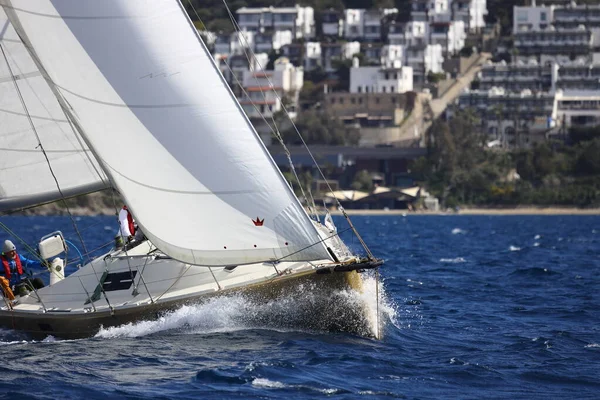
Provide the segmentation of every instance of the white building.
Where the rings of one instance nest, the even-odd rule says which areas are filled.
[[[453,0],[451,5],[453,17],[454,20],[462,20],[467,28],[469,32],[477,32],[485,27],[485,17],[488,13],[486,0]]]
[[[343,43],[338,41],[333,43],[321,43],[322,63],[323,68],[328,72],[333,72],[336,68],[336,61],[351,59],[356,54],[360,53],[361,48],[360,43],[356,41]]]
[[[399,11],[395,8],[391,8],[389,9],[366,10],[364,9],[346,9],[344,12],[344,37],[349,40],[358,39],[370,41],[379,41],[382,39],[383,27],[383,19],[388,15],[394,14]]]
[[[404,46],[400,45],[384,45],[381,50],[381,54],[380,61],[381,65],[388,66],[395,65],[396,62],[400,62],[402,66],[406,58]]]
[[[396,62],[395,65],[388,67],[359,67],[356,58],[354,64],[350,71],[350,93],[402,93],[413,90],[413,72],[411,67],[402,67],[400,62]]]
[[[513,35],[521,31],[542,30],[547,29],[553,20],[553,14],[554,6],[533,6],[523,7],[515,6],[513,9]]]
[[[591,127],[600,125],[600,91],[564,91],[559,90],[556,94],[557,106],[557,120],[559,124],[566,127],[581,126],[587,126]]]
[[[294,39],[307,38],[313,38],[315,33],[314,9],[311,7],[300,7],[298,4],[294,7],[273,7],[251,8],[243,7],[237,10],[239,30],[264,33],[270,31],[291,31]]]
[[[256,53],[249,63],[248,59],[245,54],[232,55],[226,54],[214,54],[213,57],[223,75],[236,95],[241,92],[239,86],[243,81],[244,73],[247,71],[256,71],[261,70],[267,66],[268,60],[268,54],[264,53]]]
[[[388,40],[390,45],[402,45],[408,48],[416,47],[423,48],[428,45],[440,45],[444,54],[453,54],[458,52],[464,47],[467,34],[465,28],[465,23],[462,21],[442,21],[438,20],[433,22],[423,21],[410,21],[403,26],[394,24],[390,26],[390,30],[388,34]],[[449,14],[437,14],[440,15],[445,15],[449,16]]]
[[[425,69],[425,73],[431,72],[434,73],[442,73],[443,69],[442,65],[444,60],[442,47],[438,45],[427,45],[423,52],[424,65]],[[407,60],[408,65],[410,66],[409,60]]]
[[[346,9],[344,12],[344,37],[349,40],[356,39],[362,39],[364,36],[364,14],[366,10],[362,9]]]
[[[396,44],[408,47],[423,47],[429,43],[429,23],[425,21],[409,21],[404,27],[397,25],[390,26],[390,31],[388,35],[389,44]]]
[[[282,30],[269,33],[255,34],[255,45],[254,52],[269,52],[272,50],[278,50],[285,45],[292,43],[293,36],[291,31],[287,30]]]
[[[281,58],[275,61],[275,70],[251,71],[245,71],[243,75],[243,87],[247,94],[243,96],[239,99],[242,106],[249,118],[270,118],[276,112],[282,110],[282,101],[284,97],[291,102],[286,107],[292,118],[295,116],[296,109],[299,93],[303,85],[303,72],[302,68],[297,68],[285,58]]]
[[[430,26],[429,44],[438,44],[442,46],[444,54],[454,54],[459,52],[465,45],[466,33],[464,21],[452,21],[450,22],[439,22],[431,23]]]
[[[322,57],[321,42],[306,42],[304,45],[304,69],[308,71],[313,69],[319,66],[322,66]]]
[[[243,54],[245,49],[255,50],[254,36],[255,37],[254,32],[244,32],[236,32],[229,34],[220,34],[216,36],[214,46],[214,54],[226,54],[230,55],[239,54]]]
[[[322,11],[322,31],[323,35],[327,36],[338,37],[342,36],[343,32],[343,18],[341,12],[333,9]]]

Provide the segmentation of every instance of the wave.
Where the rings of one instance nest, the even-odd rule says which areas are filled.
[[[454,229],[453,228],[451,232],[453,235],[460,234],[465,234],[466,232],[466,231],[459,228],[455,228]]]
[[[509,248],[509,251],[513,252],[515,251],[519,251],[522,249],[519,247],[511,245]]]
[[[441,258],[439,261],[443,263],[463,263],[467,261],[462,257],[457,257],[455,258]]]
[[[199,304],[185,305],[174,311],[166,313],[156,320],[143,321],[101,329],[95,337],[102,338],[127,337],[140,337],[173,330],[186,334],[205,334],[253,329],[267,329],[279,331],[305,331],[322,332],[335,331],[348,332],[364,336],[377,336],[380,328],[382,332],[387,321],[396,326],[398,324],[396,306],[389,298],[382,282],[377,286],[374,276],[364,273],[363,278],[362,292],[349,289],[326,292],[311,285],[300,285],[276,300],[259,302],[243,293],[212,298]],[[376,296],[377,292],[379,296],[379,305]]]
[[[529,268],[517,269],[512,272],[511,275],[528,276],[535,276],[533,277],[546,276],[551,275],[558,274],[558,272],[555,272],[547,268],[537,267],[531,267]]]

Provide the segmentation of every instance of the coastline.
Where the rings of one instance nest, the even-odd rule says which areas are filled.
[[[396,209],[392,210],[346,210],[347,215],[371,215],[375,216],[384,215],[453,215],[600,215],[600,208],[591,208],[587,209],[563,207],[543,207],[524,206],[513,208],[461,208],[458,212],[450,211],[436,211],[422,210],[416,211],[400,210]],[[329,212],[333,215],[342,215],[340,211],[334,210]]]
[[[600,215],[600,208],[589,208],[547,207],[522,206],[514,208],[460,208],[459,212],[451,211],[439,211],[423,210],[411,211],[404,209],[346,209],[346,214],[351,215],[382,216],[417,216],[421,215],[425,216],[432,215],[495,215],[499,216],[520,215]],[[85,216],[116,215],[115,210],[108,207],[103,207],[96,209],[92,209],[85,207],[72,207],[70,209],[72,216]],[[49,208],[37,211],[31,210],[23,214],[16,213],[12,215],[32,215],[45,216],[68,215],[65,209]],[[342,215],[341,211],[335,210],[330,210],[331,215]],[[324,215],[324,211],[320,211],[320,215]]]

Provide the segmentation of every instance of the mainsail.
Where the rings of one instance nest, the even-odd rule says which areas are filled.
[[[273,260],[316,260],[330,257],[311,221],[279,171],[225,82],[178,0],[0,0],[8,16],[42,71],[52,83],[54,92],[111,180],[126,201],[146,235],[160,249],[175,259],[198,265],[232,265]]]
[[[71,196],[105,188],[108,182],[94,158],[90,158],[89,151],[70,125],[56,98],[7,18],[2,8],[0,8],[0,121],[0,212],[61,199],[61,194],[51,173],[40,143],[45,150],[61,189],[63,196]]]

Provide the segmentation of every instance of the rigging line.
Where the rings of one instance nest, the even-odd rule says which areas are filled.
[[[164,295],[172,289],[172,287],[176,285],[179,281],[186,273],[192,266],[191,263],[174,281],[165,291],[156,298],[156,301],[160,300]]]
[[[151,302],[151,304],[154,304],[154,300],[152,297],[152,295],[149,290],[145,280],[143,277],[143,274],[148,263],[151,257],[150,254],[153,250],[150,250],[146,255],[144,264],[141,270],[138,266],[138,270],[140,273],[140,279],[138,282],[138,284],[134,286],[134,293],[136,293],[139,286],[139,282],[141,281],[143,284],[147,292]]]
[[[23,97],[17,82],[13,79],[14,86],[19,98],[23,108],[28,117],[31,128],[34,133],[36,137],[38,142],[38,146],[41,150],[45,158],[52,176],[63,201],[66,209],[70,217],[73,224],[75,230],[79,235],[81,239],[83,246],[83,240],[80,235],[70,210],[65,200],[65,197],[61,190],[60,185],[51,164],[47,154],[41,142],[41,140],[34,123],[30,117],[29,111]],[[4,47],[0,43],[0,49],[6,61],[9,72],[14,78],[14,74],[11,67],[5,52]]]
[[[3,223],[0,220],[0,226],[8,233],[18,239],[25,249],[35,258],[40,261],[40,265],[44,266],[45,260],[42,259],[39,254],[20,237]],[[41,298],[41,297],[38,293],[37,288],[32,284],[31,286],[34,292],[42,306],[44,313],[46,310],[45,305]]]
[[[249,44],[245,36],[241,31],[239,25],[235,19],[225,0],[223,1],[233,26],[237,33],[238,39],[241,45],[245,55],[250,65],[252,62],[251,58],[255,61],[259,68],[264,72],[265,70],[256,57],[254,53],[250,48]],[[303,196],[310,210],[310,204],[296,171],[290,154],[284,142],[276,122],[273,114],[271,114],[271,118],[275,130],[271,130],[276,138],[277,138],[284,150],[288,159],[290,165],[290,169],[294,175]],[[265,78],[266,78],[270,88],[283,106],[283,102],[274,88],[273,84],[267,75],[265,74]],[[255,80],[258,86],[262,96],[265,101],[267,100],[265,93],[257,78],[255,76]],[[290,115],[286,112],[287,117],[291,120]],[[247,48],[252,56],[253,57],[249,57]],[[312,210],[315,215],[317,210]],[[245,43],[242,43],[242,38]],[[251,101],[250,96],[247,96]]]
[[[37,139],[40,148],[46,160],[51,174],[56,184],[59,193],[73,225],[74,229],[78,236],[84,250],[87,254],[87,250],[85,244],[76,224],[72,214],[69,208],[59,183],[53,169],[47,154],[45,151],[35,125],[30,117],[30,114],[21,92],[18,84],[16,80],[14,80],[14,74],[8,60],[4,47],[0,43],[0,50],[1,50],[8,67],[9,72],[13,78],[13,83],[24,110],[27,114],[30,125]],[[112,312],[112,307],[101,284],[101,290]],[[25,42],[18,32],[16,33],[24,44]],[[96,274],[97,280],[100,284],[100,280]],[[39,66],[38,64],[38,69],[43,72]],[[92,267],[95,274],[96,270]],[[65,113],[66,117],[69,113]]]
[[[82,151],[85,153],[91,165],[99,176],[101,181],[104,182],[103,177],[98,172],[95,167],[94,162],[90,159],[89,150],[84,147],[76,131],[67,114],[61,104],[57,101],[66,120],[53,120],[58,128],[63,134],[67,134],[59,122],[65,122],[69,123],[72,132],[80,146]],[[39,103],[51,118],[52,115],[45,102],[41,99],[37,90],[32,87],[30,80],[25,80],[24,82],[35,96]],[[48,84],[38,67],[36,73]],[[21,40],[21,44],[29,54],[30,49]],[[66,135],[65,137],[75,150],[76,147]],[[20,71],[19,63],[13,60],[16,66]],[[27,116],[30,118],[34,117],[27,112]],[[17,31],[17,35],[20,37]],[[22,74],[24,77],[26,74]],[[35,61],[33,60],[35,66]]]
[[[0,226],[8,233],[18,239],[25,249],[35,258],[40,261],[40,265],[44,266],[44,261],[36,251],[30,246],[20,237],[3,223],[0,220]],[[41,304],[45,313],[47,311],[44,303],[41,298],[41,297],[38,293],[37,288],[32,284],[30,285],[38,299]],[[30,274],[33,276],[33,273]]]
[[[380,307],[379,301],[380,303],[379,294],[379,278],[380,280],[379,271],[379,267],[377,267],[375,272],[376,278],[375,276],[376,282],[376,312],[377,334],[377,338],[381,340],[381,331],[380,312]]]
[[[111,197],[115,211],[117,217],[118,231],[117,235],[121,237],[124,242],[125,240],[122,235],[119,217],[120,210],[117,209],[117,205],[116,200],[114,195],[114,191],[111,191]],[[132,282],[134,282],[134,276],[130,260],[128,253],[128,248],[127,243],[123,243],[123,250],[125,254],[127,263],[131,278]],[[135,291],[138,288],[134,288],[134,293]]]
[[[278,98],[285,113],[288,117],[293,127],[312,160],[322,178],[325,182],[330,192],[333,192],[333,190],[324,174],[298,129],[296,125],[289,116],[289,113],[278,93],[273,89],[274,94]],[[358,239],[370,258],[373,259],[374,257],[366,244],[362,239],[352,223],[351,224],[350,218],[344,209],[340,201],[336,197],[336,201],[344,216],[353,230]],[[225,0],[223,1],[236,30],[239,28]],[[274,86],[268,77],[265,77],[269,83],[272,88]],[[257,62],[260,68],[264,70],[258,61]]]
[[[326,245],[325,241],[334,237],[337,236],[339,237],[340,234],[350,230],[352,229],[349,227],[339,232],[337,232],[334,234],[325,238],[321,239],[318,241],[296,251],[279,258],[274,260],[270,260],[269,262],[279,262],[284,259],[293,255],[301,252],[322,242],[325,246]]]

